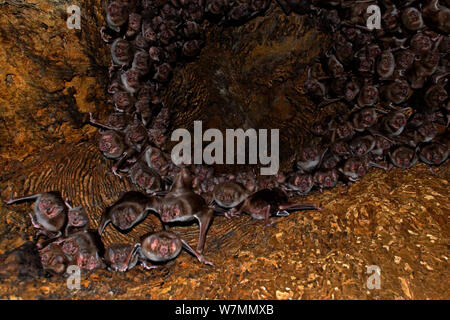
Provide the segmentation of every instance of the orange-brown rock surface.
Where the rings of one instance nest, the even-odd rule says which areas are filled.
[[[340,299],[350,298],[371,299],[448,299],[449,216],[448,183],[450,173],[448,163],[432,173],[422,163],[408,171],[396,169],[387,172],[373,170],[359,182],[349,187],[341,186],[329,191],[311,194],[303,201],[318,203],[324,210],[298,213],[278,220],[274,227],[265,228],[261,222],[246,217],[230,220],[218,217],[208,233],[205,253],[216,265],[212,267],[202,265],[186,253],[159,269],[146,271],[139,267],[123,275],[101,270],[82,275],[82,288],[77,291],[68,290],[65,279],[59,277],[19,280],[13,277],[0,280],[0,298],[135,299]],[[111,164],[100,155],[95,145],[95,128],[85,125],[87,112],[93,111],[102,116],[107,114],[106,75],[109,59],[108,48],[100,40],[99,29],[103,22],[101,0],[87,0],[80,2],[83,17],[81,30],[69,30],[66,26],[66,1],[40,1],[0,0],[0,192],[2,200],[16,195],[56,189],[86,209],[95,228],[103,208],[119,198],[119,192],[134,189],[126,179],[121,180],[110,173]],[[213,26],[207,37],[214,39],[221,35],[222,42],[209,41],[198,61],[177,69],[163,99],[177,110],[172,127],[190,126],[195,119],[205,120],[208,125],[222,128],[237,126],[267,126],[268,121],[282,129],[283,159],[289,162],[293,149],[304,136],[303,125],[316,116],[311,103],[304,94],[305,66],[324,49],[326,37],[310,27],[302,17],[282,15],[281,10],[272,8],[268,17],[260,17],[246,25],[225,31]],[[26,214],[32,207],[27,204],[7,208],[0,201],[0,254],[19,246],[32,238],[34,231]],[[134,243],[142,233],[161,228],[158,219],[150,216],[129,234],[124,235],[109,226],[104,237],[106,243],[117,241]],[[366,285],[368,265],[378,265],[381,269],[381,290],[369,290]],[[190,242],[196,243],[198,226],[174,228]],[[219,84],[229,83],[221,92]],[[335,112],[335,106],[322,112]]]

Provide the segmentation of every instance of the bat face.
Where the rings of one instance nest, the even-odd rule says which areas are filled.
[[[313,177],[311,174],[307,174],[295,173],[293,175],[288,178],[288,186],[292,189],[301,192],[302,194],[306,194],[312,189],[314,184],[313,181]]]
[[[131,58],[131,46],[129,42],[124,39],[116,39],[113,43],[111,47],[111,55],[114,63],[118,65],[126,65],[130,62]]]
[[[162,171],[167,167],[168,163],[167,159],[164,156],[162,152],[158,148],[152,147],[148,147],[145,153],[145,160],[148,166],[158,171]]]
[[[445,102],[448,98],[448,94],[445,88],[440,85],[433,85],[426,91],[425,96],[425,101],[430,110],[436,110],[444,105]]]
[[[133,68],[126,71],[121,74],[121,80],[122,84],[126,91],[133,94],[137,91],[140,85],[140,72],[136,69],[133,69]]]
[[[423,123],[420,127],[415,130],[415,141],[418,142],[429,142],[433,139],[435,138],[438,133],[438,131],[434,123],[430,122]]]
[[[191,220],[192,217],[189,215],[189,211],[186,207],[182,200],[175,198],[169,199],[164,199],[160,207],[160,211],[159,211],[161,219],[164,223],[179,221],[184,221]]]
[[[106,19],[109,27],[114,30],[116,31],[120,31],[120,26],[122,26],[127,21],[128,17],[128,9],[126,4],[121,1],[113,1],[108,5],[107,10],[107,15]]]
[[[138,222],[141,217],[143,213],[140,207],[131,203],[121,203],[113,208],[111,212],[111,220],[114,225],[121,230],[127,230],[131,228]]]
[[[410,168],[416,163],[417,157],[414,149],[404,146],[400,146],[391,153],[390,156],[392,163],[396,166],[402,169],[408,169]]]
[[[332,152],[327,152],[324,157],[323,159],[320,167],[324,169],[332,169],[336,167],[340,161],[341,160],[337,155]]]
[[[416,55],[410,50],[408,49],[404,49],[399,51],[398,52],[395,56],[395,60],[398,68],[405,70],[407,70],[412,67],[413,64],[415,60]]]
[[[133,62],[132,67],[136,69],[142,73],[144,76],[147,72],[148,73],[150,65],[149,64],[149,54],[144,51],[139,51],[135,53],[135,54]]]
[[[227,182],[218,184],[214,187],[213,196],[216,203],[220,206],[226,208],[231,208],[236,206],[240,203],[245,200],[245,199],[249,194],[247,190],[241,185],[235,182]]]
[[[62,250],[67,256],[72,257],[76,256],[79,251],[79,245],[76,238],[72,236],[73,237],[68,237],[63,243],[61,247]]]
[[[351,150],[352,150],[353,155],[357,157],[361,157],[369,153],[375,146],[376,141],[374,137],[369,135],[364,135],[366,136],[360,136],[352,140],[349,145]]]
[[[158,191],[162,189],[162,181],[160,176],[156,170],[152,170],[151,168],[147,168],[140,163],[136,163],[130,170],[130,176],[133,183],[144,189],[148,193]]]
[[[113,101],[115,106],[115,110],[121,113],[122,114],[122,118],[126,118],[130,116],[127,115],[122,112],[128,112],[133,110],[133,106],[132,101],[129,94],[126,92],[117,90],[113,95]],[[114,119],[108,120],[108,124],[121,130],[125,129],[127,123],[120,122],[115,125],[109,123]],[[117,115],[116,118],[118,118]],[[131,120],[128,121],[131,122]]]
[[[297,162],[297,166],[303,170],[308,171],[309,171],[315,168],[318,164],[320,160],[320,156],[319,147],[314,145],[315,146],[306,146],[301,149],[299,155],[299,159]]]
[[[84,207],[79,207],[75,208],[69,209],[68,214],[68,223],[70,226],[77,227],[83,227],[89,224],[89,218],[83,208]]]
[[[432,40],[426,35],[422,33],[418,33],[412,37],[410,41],[410,48],[414,53],[422,55],[430,51],[432,47]]]
[[[93,270],[104,267],[104,264],[101,258],[98,254],[97,252],[81,252],[77,257],[76,259],[77,265],[86,270]]]
[[[256,175],[252,172],[241,172],[236,175],[236,181],[242,184],[245,188],[247,190],[250,192],[252,192],[256,190]]]
[[[439,143],[434,143],[432,142],[421,148],[419,155],[421,160],[426,163],[430,165],[439,165],[443,163],[447,160],[449,151],[447,147]]]
[[[147,138],[148,137],[147,132],[145,128],[139,120],[135,120],[126,130],[126,137],[129,143],[134,146],[142,144]]]
[[[133,249],[133,245],[123,244],[111,244],[107,249],[105,253],[105,259],[108,266],[111,270],[118,272],[124,272],[128,270],[129,266],[127,260]]]
[[[66,210],[66,206],[62,200],[50,195],[43,193],[39,201],[36,202],[35,206],[37,210],[38,211],[45,217],[49,219],[50,219],[54,218],[63,214],[65,214]]]
[[[380,77],[385,78],[389,78],[393,74],[395,67],[395,60],[394,56],[391,51],[387,50],[383,52],[382,51],[380,58],[379,57],[379,62],[377,66],[377,71]]]
[[[124,147],[123,138],[119,134],[112,130],[107,130],[100,136],[99,143],[99,148],[102,153],[108,158],[112,159],[116,159],[122,155],[125,150],[125,145]]]
[[[387,93],[386,95],[387,99],[395,104],[400,104],[406,101],[410,94],[410,88],[408,82],[404,80],[395,80],[394,82],[387,86]]]
[[[352,137],[354,133],[354,129],[351,123],[350,122],[346,122],[344,123],[339,125],[336,129],[336,138],[339,139],[346,139]]]
[[[158,232],[146,237],[142,242],[141,251],[148,260],[161,262],[166,261],[173,259],[178,256],[181,251],[182,247],[181,241],[174,233],[164,232]]]
[[[358,103],[360,107],[369,106],[373,106],[378,100],[379,93],[377,87],[370,85],[366,85],[361,88],[358,99]]]
[[[128,124],[132,121],[131,117],[128,114],[120,112],[116,112],[109,115],[107,123],[110,126],[118,129],[119,130],[124,130]],[[114,96],[117,94],[125,96],[127,101],[125,106],[131,104],[131,103],[128,98],[128,94],[127,94],[123,92],[117,92]]]
[[[423,26],[423,21],[421,12],[418,9],[411,7],[404,9],[401,18],[404,26],[408,29],[413,31],[421,29]]]
[[[172,71],[172,69],[170,65],[166,63],[164,63],[156,67],[156,72],[153,79],[159,82],[167,82],[169,79],[171,75]]]
[[[367,163],[366,163],[360,159],[356,158],[349,158],[344,164],[343,170],[342,171],[345,175],[351,179],[356,180],[363,176],[367,173],[368,169]]]
[[[142,16],[136,13],[130,13],[128,19],[128,29],[126,34],[128,37],[132,37],[141,29],[142,17]]]
[[[66,268],[67,260],[65,255],[60,246],[56,244],[52,243],[40,250],[39,253],[42,265],[43,265],[44,269],[49,270],[58,274],[65,272]]]
[[[377,116],[375,108],[374,108],[367,107],[362,109],[354,114],[352,123],[355,130],[359,131],[363,131],[367,128],[371,127],[375,124],[377,120]]]
[[[401,134],[406,125],[407,121],[406,117],[403,113],[399,112],[397,112],[392,114],[385,117],[384,120],[385,126],[384,130],[389,134],[393,136],[397,136]]]
[[[323,188],[332,188],[336,186],[337,184],[339,175],[336,169],[331,169],[333,170],[323,171],[317,171],[314,175],[314,183]]]
[[[92,270],[98,268],[103,268],[104,264],[99,254],[99,249],[92,233],[86,231],[82,231],[73,234],[61,240],[62,243],[61,248],[65,255],[70,258],[70,262],[76,262],[77,265],[84,269],[88,270]]]
[[[376,136],[375,137],[375,146],[371,153],[373,153],[377,155],[382,155],[386,149],[387,150],[390,149],[393,144],[390,140],[382,136],[378,135]]]

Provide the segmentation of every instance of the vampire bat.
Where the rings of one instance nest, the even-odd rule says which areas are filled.
[[[159,199],[153,196],[148,196],[140,192],[131,191],[124,194],[113,204],[105,209],[102,215],[98,228],[98,233],[101,235],[104,229],[110,222],[118,229],[122,232],[126,232],[140,222],[145,219],[149,211],[157,211],[159,207]]]
[[[371,135],[363,135],[355,138],[350,141],[349,144],[350,149],[353,155],[357,157],[361,157],[367,154],[373,150],[376,144],[376,138]]]
[[[287,178],[286,184],[286,188],[282,188],[286,191],[290,193],[305,195],[309,193],[313,187],[314,183],[312,174],[308,173],[295,172],[290,175]]]
[[[416,31],[424,27],[424,24],[421,12],[417,9],[413,7],[409,7],[405,9],[404,9],[402,13],[401,18],[403,24],[407,29],[412,31]]]
[[[354,113],[351,119],[351,123],[354,130],[360,132],[364,131],[366,129],[371,127],[376,123],[377,119],[377,113],[375,108],[371,107],[367,107],[358,110]]]
[[[384,98],[391,104],[401,104],[405,102],[410,97],[412,93],[409,85],[407,81],[399,79],[395,79],[394,81],[387,85],[381,88],[381,92]]]
[[[270,226],[271,224],[269,220],[271,216],[287,216],[291,212],[302,210],[321,210],[316,205],[295,203],[289,203],[289,199],[285,192],[278,188],[274,188],[272,189],[263,189],[258,191],[247,197],[243,203],[237,209],[236,207],[226,213],[227,217],[239,216],[243,213],[247,213],[251,215],[252,218],[259,220],[264,220],[266,226]]]
[[[403,131],[407,123],[407,116],[403,112],[412,109],[408,107],[386,114],[381,120],[380,127],[381,131],[389,136],[394,137],[400,135]]]
[[[110,1],[106,9],[106,18],[107,26],[114,31],[119,32],[121,26],[125,24],[128,19],[129,13],[129,8],[127,3],[123,1],[118,0],[114,1]]]
[[[388,138],[382,135],[378,134],[374,134],[375,140],[375,145],[373,149],[371,150],[371,154],[378,160],[379,160],[383,159],[385,155],[388,151],[395,143],[395,142]]]
[[[381,53],[377,66],[377,72],[381,79],[386,79],[390,78],[393,74],[396,67],[394,54],[389,50],[386,50]]]
[[[389,156],[392,163],[395,166],[402,169],[408,169],[415,165],[418,159],[416,152],[414,149],[406,146],[400,146],[389,152]]]
[[[68,208],[63,200],[60,192],[55,191],[51,191],[13,199],[5,202],[8,205],[24,201],[35,201],[33,213],[29,214],[34,227],[40,230],[36,236],[37,237],[42,234],[50,238],[56,238],[61,236],[67,222],[67,216]]]
[[[379,91],[377,87],[372,85],[364,85],[361,89],[358,96],[357,102],[360,107],[367,107],[374,106],[378,100],[379,96]]]
[[[337,170],[335,169],[330,169],[332,170],[320,171],[316,171],[314,174],[314,184],[318,187],[320,191],[325,188],[332,188],[336,186],[338,182],[339,178],[339,174]]]
[[[68,214],[67,212],[68,220],[64,233],[66,237],[67,236],[72,233],[89,229],[90,223],[89,218],[82,206],[79,206],[74,208],[69,204],[67,199],[65,203],[68,208]]]
[[[337,169],[351,182],[354,182],[358,180],[367,173],[370,167],[380,168],[385,170],[389,169],[385,167],[373,162],[366,156],[365,157],[359,158],[354,157],[346,160],[342,167]]]
[[[117,272],[125,272],[133,268],[138,262],[138,256],[135,251],[135,247],[130,244],[117,243],[109,245],[105,252],[105,260],[108,269]]]
[[[185,241],[176,234],[172,232],[164,231],[154,233],[144,236],[139,243],[135,247],[136,251],[143,266],[147,269],[151,269],[157,267],[157,265],[151,265],[150,262],[158,263],[162,263],[176,258],[180,253],[183,248],[187,251],[195,256],[198,260],[198,261],[207,265],[213,265],[213,263],[207,260],[202,254],[195,250]]]
[[[120,177],[122,177],[116,172],[123,164],[123,163],[139,151],[148,140],[148,134],[146,129],[140,120],[135,119],[122,130],[99,122],[93,119],[91,112],[90,115],[90,124],[91,124],[107,131],[101,132],[101,137],[99,142],[99,146],[105,157],[116,160],[111,172]]]
[[[51,243],[39,251],[40,259],[44,270],[57,274],[63,274],[66,270],[69,261],[62,249],[57,243]]]
[[[118,38],[112,43],[111,48],[111,54],[112,60],[115,65],[121,66],[125,66],[129,64],[132,59],[132,52],[131,45],[128,41],[124,39]]]
[[[436,142],[431,142],[421,147],[419,152],[419,156],[420,160],[429,165],[440,165],[444,163],[448,158],[449,150],[447,146],[443,144]]]
[[[106,267],[101,257],[104,249],[102,243],[98,234],[90,230],[85,230],[72,234],[67,237],[57,240],[53,243],[60,245],[62,250],[71,263],[75,262],[80,268],[87,270],[92,270]]]
[[[232,181],[220,183],[215,185],[213,192],[213,199],[216,204],[223,208],[229,209],[235,207],[243,201],[249,196],[249,192],[242,184]]]
[[[159,191],[163,190],[164,185],[163,180],[160,175],[158,171],[152,168],[149,168],[146,164],[141,161],[137,161],[130,169],[129,174],[132,182],[136,185],[145,190],[146,193],[150,194],[154,194]]]
[[[181,168],[180,172],[178,173],[170,190],[161,201],[160,208],[158,212],[163,223],[182,222],[196,220],[198,221],[200,229],[197,251],[202,253],[204,248],[207,230],[213,218],[213,208],[208,206],[203,198],[192,190],[192,178],[189,172],[186,168]]]
[[[296,165],[298,169],[304,172],[310,172],[314,170],[320,163],[322,158],[327,150],[320,150],[323,148],[317,144],[313,144],[311,145],[307,145],[301,148],[297,158]]]

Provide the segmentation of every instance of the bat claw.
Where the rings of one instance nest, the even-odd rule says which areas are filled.
[[[114,167],[113,166],[112,171],[113,174],[121,179],[123,178],[121,174],[117,172],[118,168]]]
[[[204,264],[207,265],[213,266],[214,264],[210,261],[206,259],[202,254],[199,258],[199,261]]]
[[[275,222],[270,222],[266,223],[264,227],[266,228],[270,227],[274,227],[275,226]]]

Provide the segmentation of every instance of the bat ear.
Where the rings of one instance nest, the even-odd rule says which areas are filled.
[[[150,245],[151,250],[155,251],[153,250],[155,250],[157,246],[159,241],[158,240],[156,237],[152,239]]]
[[[98,227],[98,233],[100,236],[103,232],[105,228],[111,221],[109,213],[109,212],[108,208],[107,211],[106,209],[102,215],[102,217]]]

